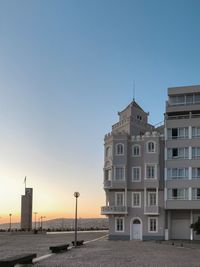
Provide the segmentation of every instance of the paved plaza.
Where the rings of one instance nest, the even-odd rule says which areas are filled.
[[[57,244],[61,244],[72,241],[74,236],[73,234],[63,234],[43,235],[0,235],[0,257],[2,258],[6,256],[18,254],[25,252],[36,252],[38,257],[48,255],[48,257],[34,264],[37,267],[92,267],[126,267],[131,266],[160,267],[170,267],[177,266],[184,267],[200,266],[200,242],[193,243],[177,241],[172,246],[172,242],[167,242],[157,243],[153,241],[144,242],[140,241],[108,241],[107,237],[94,241],[86,243],[83,247],[78,248],[74,248],[67,252],[58,254],[50,254],[49,246]],[[83,233],[79,234],[78,239],[83,239],[86,241],[97,239],[106,234],[106,232],[96,232],[94,233]]]

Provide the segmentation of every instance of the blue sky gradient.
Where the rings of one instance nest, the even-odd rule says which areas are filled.
[[[150,111],[150,122],[155,124],[163,120],[163,116],[168,87],[200,84],[199,70],[200,56],[200,2],[196,0],[124,0],[85,0],[49,1],[29,0],[0,0],[0,149],[0,179],[2,185],[0,191],[0,203],[6,199],[6,205],[0,204],[0,215],[5,218],[11,212],[17,217],[20,213],[20,194],[23,194],[23,178],[27,175],[28,186],[34,186],[34,209],[39,212],[48,216],[73,216],[74,205],[73,192],[78,189],[81,193],[80,217],[99,216],[100,206],[104,204],[104,194],[102,189],[103,173],[103,138],[117,119],[117,112],[129,104],[133,96],[133,81],[135,81],[135,98],[145,111]]]

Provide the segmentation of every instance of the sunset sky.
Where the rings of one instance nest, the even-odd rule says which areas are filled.
[[[34,193],[33,211],[38,212],[39,216],[46,216],[47,219],[74,216],[74,191],[79,191],[81,195],[79,199],[79,217],[100,217],[100,206],[106,205],[103,187],[103,135],[111,130],[111,125],[117,121],[117,112],[130,103],[133,97],[133,81],[135,81],[136,100],[145,110],[150,112],[150,123],[155,124],[163,120],[163,116],[168,87],[200,84],[200,1],[196,0],[60,0],[0,0],[0,183],[0,223],[9,221],[9,213],[13,214],[13,221],[19,221],[21,196],[24,192],[24,177],[27,176],[27,187],[33,187]]]

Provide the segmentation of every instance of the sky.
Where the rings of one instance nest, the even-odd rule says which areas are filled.
[[[71,219],[74,215],[75,200],[73,196],[74,191],[79,191],[78,217],[100,217],[100,207],[105,205],[105,195],[103,189],[103,143],[104,135],[111,131],[111,127],[118,119],[117,112],[123,109],[133,100],[133,84],[135,83],[135,98],[145,111],[150,112],[150,123],[155,124],[163,121],[163,116],[168,87],[200,84],[200,15],[200,2],[195,0],[59,0],[0,0],[0,196],[0,223],[9,222],[9,213],[12,213],[12,220],[18,222],[20,218],[21,195],[24,194],[24,177],[27,176],[27,187],[34,187],[33,211],[48,219],[65,217]]]

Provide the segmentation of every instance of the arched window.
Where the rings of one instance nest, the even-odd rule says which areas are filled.
[[[111,157],[111,147],[109,145],[106,149],[106,157]]]
[[[134,156],[138,156],[136,157],[140,156],[140,145],[133,145],[132,148],[132,155]]]
[[[156,152],[155,151],[155,142],[150,141],[150,142],[147,143],[147,152],[152,153]]]
[[[116,147],[116,155],[124,155],[124,145],[122,144],[117,144]]]

